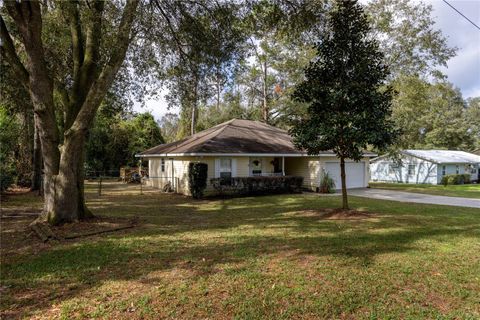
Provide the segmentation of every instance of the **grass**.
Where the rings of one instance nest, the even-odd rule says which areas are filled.
[[[351,197],[351,207],[374,213],[372,218],[361,220],[322,220],[315,210],[340,206],[341,198],[312,195],[283,195],[217,200],[195,201],[185,197],[161,194],[148,190],[141,196],[136,186],[105,184],[103,197],[96,196],[93,185],[88,185],[87,204],[98,215],[124,217],[139,215],[143,220],[142,226],[131,231],[19,251],[3,258],[1,272],[1,302],[2,318],[16,318],[20,317],[74,319],[88,318],[107,319],[195,319],[204,318],[227,319],[287,319],[291,318],[360,319],[479,319],[480,312],[480,211],[476,209],[402,203]],[[38,206],[38,199],[19,200],[23,196],[3,202],[4,207],[22,205]],[[7,225],[1,233],[10,232]]]
[[[451,185],[446,186],[440,185],[418,184],[390,183],[374,182],[369,183],[371,188],[394,190],[435,195],[458,197],[475,198],[480,199],[480,184]]]

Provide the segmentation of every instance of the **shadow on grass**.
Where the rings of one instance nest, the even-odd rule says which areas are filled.
[[[402,253],[414,248],[414,243],[423,239],[434,239],[446,236],[480,237],[480,214],[473,215],[470,209],[401,204],[382,201],[351,198],[352,206],[377,213],[375,218],[359,221],[322,221],[319,216],[302,214],[306,210],[316,210],[327,207],[331,208],[339,205],[339,199],[299,195],[285,195],[215,200],[193,201],[182,196],[149,193],[137,196],[116,194],[119,189],[116,185],[114,191],[106,189],[103,197],[87,194],[89,205],[96,214],[121,217],[139,215],[145,222],[145,227],[129,233],[64,245],[35,256],[24,256],[16,262],[2,265],[2,282],[9,288],[7,293],[10,298],[2,301],[2,308],[13,308],[18,311],[10,316],[24,316],[34,311],[46,309],[57,299],[65,300],[82,294],[109,281],[132,280],[151,284],[152,279],[144,280],[149,274],[178,268],[187,270],[194,277],[206,276],[219,272],[219,264],[241,264],[257,257],[294,251],[296,256],[311,255],[319,257],[335,256],[360,267],[370,265],[376,256],[387,253]]]

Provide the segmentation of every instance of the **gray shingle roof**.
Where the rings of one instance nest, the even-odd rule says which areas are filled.
[[[139,156],[179,154],[187,155],[204,154],[268,154],[303,155],[306,153],[294,147],[291,135],[286,131],[258,121],[233,119],[175,142],[160,145],[147,150],[139,154]],[[366,152],[365,156],[372,156],[375,154]],[[325,151],[326,154],[334,154],[330,151]]]
[[[476,163],[480,163],[480,156],[470,153],[462,151],[442,150],[403,150],[402,153],[423,159],[428,160],[435,163],[464,163],[469,164]]]

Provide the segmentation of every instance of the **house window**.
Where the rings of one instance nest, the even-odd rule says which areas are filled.
[[[409,164],[408,167],[408,175],[414,175],[415,173],[415,168],[416,168],[415,164]]]
[[[389,174],[393,174],[397,172],[399,168],[400,167],[396,164],[390,164],[389,167]]]
[[[251,163],[252,175],[256,176],[261,175],[262,175],[262,160],[260,159],[252,159]]]
[[[476,167],[474,165],[468,164],[469,165],[465,165],[465,173],[474,174],[476,174]]]
[[[165,172],[165,159],[163,158],[161,158],[161,172]]]
[[[227,158],[221,158],[220,161],[220,178],[225,179],[230,179],[232,176],[232,160]]]
[[[456,165],[456,174],[459,174],[459,165]]]
[[[442,176],[446,175],[446,167],[444,164],[442,167]]]

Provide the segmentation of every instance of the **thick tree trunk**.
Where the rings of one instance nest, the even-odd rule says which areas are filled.
[[[121,18],[110,55],[103,66],[98,65],[98,56],[100,48],[103,5],[103,1],[95,1],[90,9],[93,13],[91,19],[87,19],[86,40],[80,42],[78,37],[81,30],[78,9],[75,5],[64,12],[71,24],[72,42],[74,63],[73,86],[69,93],[64,84],[54,82],[45,57],[42,39],[42,11],[39,1],[5,1],[6,9],[15,23],[26,53],[26,63],[24,67],[16,52],[15,45],[8,32],[2,17],[0,15],[0,33],[2,44],[2,58],[4,52],[10,64],[14,67],[19,78],[29,91],[34,108],[44,168],[44,210],[41,218],[53,224],[75,221],[85,218],[91,215],[85,207],[83,191],[83,159],[86,133],[105,94],[111,85],[125,57],[130,41],[130,34],[139,0],[127,0]],[[66,113],[65,121],[69,124],[65,128],[63,144],[61,145],[53,95],[54,89],[60,93]]]
[[[37,125],[37,120],[35,115],[34,117],[34,139],[33,144],[32,167],[32,182],[31,189],[32,191],[39,190],[41,186],[42,155],[41,152],[41,144],[38,126]]]
[[[86,208],[84,197],[83,182],[84,176],[83,172],[84,158],[85,133],[81,132],[66,134],[60,160],[59,171],[57,175],[45,175],[45,189],[44,193],[45,203],[43,218],[52,224],[57,224],[67,222],[73,222],[92,217],[92,213]]]
[[[264,122],[267,123],[269,122],[269,114],[268,101],[267,82],[267,78],[268,74],[267,69],[267,61],[265,60],[263,68],[264,73],[263,78],[263,103],[262,114]]]
[[[198,106],[198,77],[196,74],[194,81],[194,89],[192,105],[191,124],[191,135],[195,134],[196,128],[196,122],[198,115],[197,116]]]
[[[341,178],[342,188],[342,208],[346,210],[350,209],[349,208],[348,202],[348,198],[346,186],[346,179],[345,164],[345,160],[342,156],[340,159]]]
[[[196,114],[196,104],[194,101],[192,104],[191,120],[190,127],[190,133],[191,135],[195,134]]]

